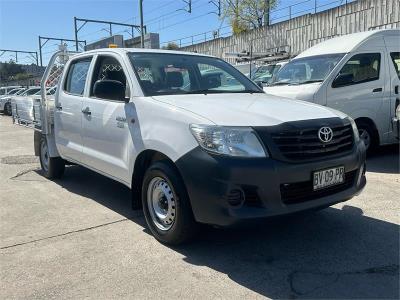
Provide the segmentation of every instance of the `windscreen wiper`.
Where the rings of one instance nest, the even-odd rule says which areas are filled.
[[[318,80],[309,80],[301,82],[293,83],[290,85],[299,85],[303,84],[316,83],[322,82],[324,81],[320,79]]]

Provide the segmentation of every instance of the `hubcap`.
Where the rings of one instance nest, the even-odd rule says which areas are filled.
[[[153,223],[161,230],[165,231],[169,230],[172,226],[175,220],[176,209],[175,206],[175,196],[171,188],[166,180],[160,177],[154,177],[150,182],[148,186],[147,195],[147,203],[149,212]]]
[[[371,137],[367,130],[363,129],[359,129],[359,135],[361,139],[364,143],[367,150],[370,146],[371,142]]]
[[[42,164],[42,166],[45,172],[49,171],[48,170],[48,165],[49,159],[47,143],[46,142],[42,142],[41,145],[41,151],[40,155]]]

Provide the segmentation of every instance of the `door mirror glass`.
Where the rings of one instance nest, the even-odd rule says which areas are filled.
[[[94,96],[98,98],[110,100],[125,101],[125,88],[124,84],[119,81],[115,80],[110,80],[106,79],[104,80],[97,80],[94,85],[93,92]]]
[[[352,84],[354,79],[354,75],[352,74],[339,74],[333,82],[332,85],[333,88],[341,87],[345,86],[350,85]]]

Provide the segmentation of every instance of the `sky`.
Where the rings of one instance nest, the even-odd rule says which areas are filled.
[[[43,36],[74,39],[74,17],[103,20],[134,24],[140,24],[138,4],[138,0],[0,0],[0,49],[6,49],[30,51],[38,51],[38,35]],[[188,37],[181,40],[182,45],[190,44],[192,40],[189,36],[199,34],[193,38],[194,42],[204,40],[204,32],[207,32],[206,37],[211,39],[212,31],[219,29],[222,36],[230,35],[230,29],[227,21],[218,17],[216,7],[208,0],[192,0],[192,14],[185,11],[187,0],[143,0],[144,14],[144,22],[150,32],[159,32],[162,45],[168,41]],[[272,22],[282,21],[288,18],[290,5],[295,5],[291,9],[293,15],[300,15],[310,11],[314,5],[315,0],[278,0],[278,5],[271,14]],[[109,34],[107,25],[88,23],[79,31],[78,40],[86,40],[88,43],[110,35]],[[57,48],[58,41],[49,41],[42,50],[45,63]],[[346,0],[317,0],[320,11],[338,5]],[[130,34],[125,32],[126,28],[113,25],[113,33],[122,34],[126,38],[130,38]],[[19,57],[19,63],[32,63],[32,58],[22,53]],[[14,57],[11,53],[5,53],[0,57],[0,61],[7,61]],[[68,47],[74,47],[71,42]],[[140,34],[136,31],[135,36]],[[213,1],[218,4],[218,0]]]

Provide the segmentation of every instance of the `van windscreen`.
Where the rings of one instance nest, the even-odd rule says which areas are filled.
[[[328,75],[342,58],[344,57],[344,54],[329,54],[325,55],[322,55],[306,57],[302,58],[294,59],[284,66],[275,76],[271,85],[294,85],[310,83],[317,82],[323,82]]]

